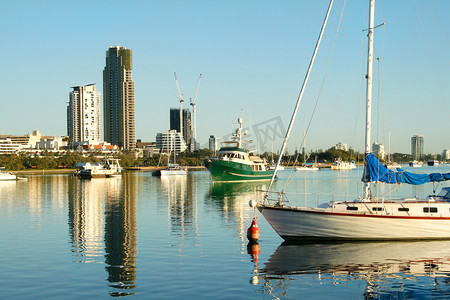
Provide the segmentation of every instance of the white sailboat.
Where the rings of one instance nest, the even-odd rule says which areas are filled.
[[[450,239],[450,187],[444,187],[438,195],[422,199],[412,198],[393,199],[386,200],[374,197],[371,186],[373,182],[378,182],[396,184],[404,183],[413,184],[450,180],[450,174],[414,174],[400,170],[396,172],[389,170],[381,164],[371,152],[371,119],[372,85],[373,42],[374,28],[374,0],[370,0],[368,40],[366,103],[365,142],[365,157],[363,179],[363,195],[352,201],[333,201],[317,208],[295,206],[291,205],[284,190],[279,192],[271,191],[272,181],[262,200],[257,205],[258,209],[278,234],[285,240],[391,240],[414,239]],[[279,163],[284,152],[309,75],[332,4],[331,0],[321,33],[318,41],[290,122],[280,154]]]
[[[167,154],[167,160],[168,166],[165,168],[160,170],[156,170],[152,172],[153,177],[154,176],[161,176],[182,175],[187,175],[188,172],[187,172],[186,168],[176,163],[176,153],[174,145],[173,137],[171,134],[170,143],[170,148]],[[173,154],[173,163],[170,163],[170,161],[171,151]]]

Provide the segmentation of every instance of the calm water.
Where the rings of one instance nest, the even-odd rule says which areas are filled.
[[[260,215],[258,221],[262,233],[258,245],[247,245],[246,232],[254,213],[248,205],[249,200],[258,196],[263,184],[212,184],[207,172],[191,172],[188,176],[168,179],[152,177],[150,173],[127,173],[121,178],[82,180],[65,175],[26,176],[28,181],[0,182],[0,299],[79,299],[108,298],[116,296],[150,299],[279,299],[318,298],[322,299],[409,298],[450,298],[450,241],[415,242],[304,244],[293,245],[284,243]],[[305,203],[312,205],[333,199],[350,198],[360,194],[361,170],[342,172],[322,171],[298,174],[286,189],[301,204]],[[433,192],[432,184],[419,187],[400,187],[394,195],[424,196]],[[408,169],[417,172],[437,171],[450,172],[450,165],[432,168]],[[290,172],[283,171],[276,186],[282,187]],[[316,196],[317,191],[327,195]]]

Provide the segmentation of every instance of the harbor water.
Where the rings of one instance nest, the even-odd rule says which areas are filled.
[[[267,188],[267,183],[211,183],[208,172],[199,171],[171,178],[152,177],[150,172],[127,172],[120,178],[83,180],[66,174],[44,175],[23,175],[27,180],[0,183],[0,275],[2,299],[103,299],[120,296],[137,299],[376,299],[394,298],[447,299],[450,294],[450,241],[363,242],[286,244],[273,230],[261,215],[257,214],[261,236],[257,244],[250,244],[245,236],[255,213],[247,202],[261,198],[261,189]],[[323,170],[312,172],[297,172],[292,179],[290,170],[281,171],[274,189],[285,189],[291,204],[313,206],[333,200],[351,200],[361,194],[361,167],[350,171]],[[402,186],[390,194],[381,187],[375,187],[387,199],[392,196],[422,197],[439,191],[441,186],[426,185],[412,187]],[[413,172],[450,172],[450,164],[436,167],[404,168]]]

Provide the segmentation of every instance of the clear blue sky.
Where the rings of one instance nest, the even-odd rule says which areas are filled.
[[[177,91],[173,73],[176,72],[186,100],[193,97],[199,74],[203,74],[197,101],[197,136],[203,146],[211,133],[221,138],[229,134],[242,108],[249,126],[276,118],[287,127],[328,4],[328,0],[256,1],[102,1],[66,0],[48,1],[0,0],[1,71],[0,76],[0,99],[1,103],[0,134],[26,134],[38,128],[44,135],[66,135],[66,106],[72,86],[96,83],[98,91],[102,92],[102,73],[105,63],[105,53],[109,46],[118,45],[133,49],[133,75],[136,91],[136,136],[145,141],[154,141],[156,133],[169,129],[169,108],[179,106]],[[387,145],[390,132],[392,152],[410,153],[410,138],[415,134],[425,135],[425,153],[441,153],[444,148],[449,148],[450,110],[449,92],[450,72],[450,2],[446,0],[376,1],[376,24],[387,23],[376,30],[375,55],[381,59],[374,68],[376,80],[374,88],[373,139]],[[362,152],[362,121],[364,117],[360,96],[365,93],[361,78],[365,73],[366,49],[362,50],[363,31],[368,22],[367,1],[347,1],[333,55],[306,143],[307,149],[327,149],[341,141]],[[298,147],[324,77],[343,3],[337,0],[300,111],[290,149]],[[278,149],[281,140],[277,137],[274,148]],[[265,150],[271,150],[272,145],[266,141]]]

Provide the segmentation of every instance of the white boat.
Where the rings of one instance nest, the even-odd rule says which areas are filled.
[[[341,158],[338,158],[331,166],[331,170],[351,170],[356,168],[356,165],[354,161],[349,162],[345,161],[342,161]]]
[[[272,181],[262,200],[257,205],[258,209],[278,234],[285,240],[396,240],[419,239],[450,239],[450,187],[444,187],[437,196],[430,196],[423,199],[411,198],[393,199],[385,200],[382,196],[378,198],[373,195],[372,183],[386,183],[399,185],[403,183],[415,185],[446,180],[450,180],[450,173],[415,174],[401,170],[395,172],[384,167],[371,152],[372,66],[373,58],[374,12],[374,0],[369,0],[370,13],[368,35],[368,50],[366,103],[365,142],[365,155],[363,177],[363,195],[352,201],[331,201],[317,207],[303,207],[291,205],[285,191],[271,191]],[[319,38],[300,93],[280,153],[279,161],[283,155],[309,75],[320,42]],[[323,32],[333,1],[331,0],[322,30]]]
[[[402,167],[400,166],[402,165],[397,164],[399,163],[393,162],[388,162],[385,166],[386,168],[395,170]]]
[[[427,164],[429,165],[427,166],[437,166],[439,165],[439,161],[437,160],[428,160]]]
[[[77,168],[81,168],[74,174],[84,178],[88,179],[93,178],[100,178],[113,177],[117,177],[121,175],[121,168],[119,163],[119,159],[108,158],[105,159],[103,164],[95,163],[86,163],[83,165],[77,165]]]
[[[11,181],[19,179],[12,173],[8,172],[0,171],[0,181]]]
[[[173,141],[172,137],[170,143],[170,148],[167,154],[167,167],[163,169],[153,171],[152,174],[154,176],[163,176],[182,175],[187,175],[187,172],[188,173],[186,168],[176,163],[176,153],[174,149]],[[171,152],[173,152],[173,163],[170,163]]]
[[[176,164],[172,164],[167,167],[167,168],[160,170],[159,169],[160,173],[161,176],[180,175],[187,175],[187,170],[183,167],[179,165]]]
[[[306,166],[295,167],[295,170],[298,171],[317,171],[320,169],[317,166],[313,165],[309,166],[305,165]]]
[[[419,161],[413,160],[415,161],[410,162],[409,165],[411,167],[417,168],[418,167],[422,167],[423,163]]]
[[[272,164],[268,166],[267,169],[270,170],[275,170],[276,164]],[[280,165],[279,167],[278,165],[278,170],[285,170],[285,169],[284,167]]]

